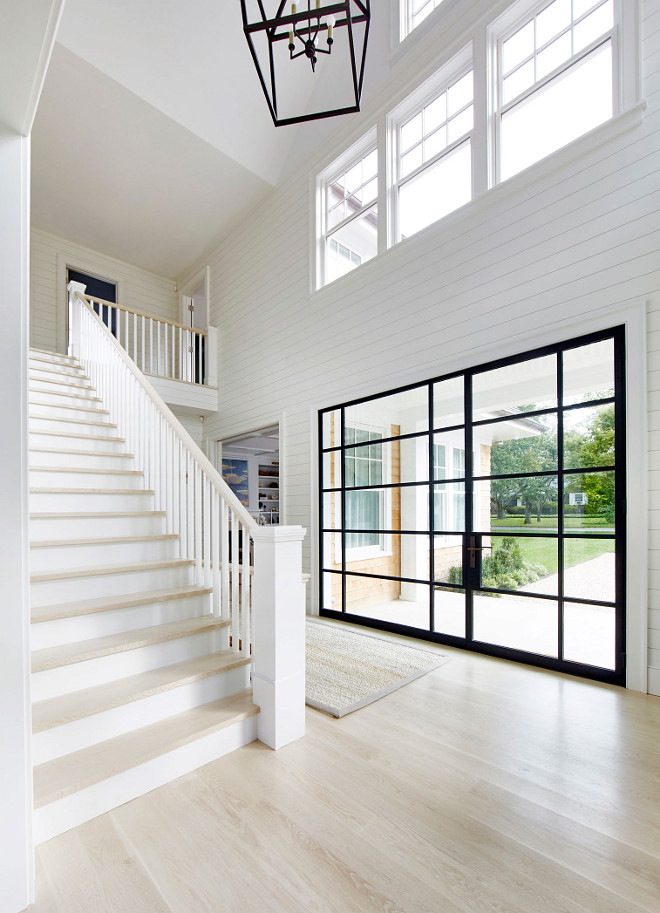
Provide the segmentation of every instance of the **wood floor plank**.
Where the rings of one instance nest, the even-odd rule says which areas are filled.
[[[44,844],[38,856],[38,879],[46,879],[50,895],[36,904],[32,913],[104,912],[103,870],[109,866],[113,913],[163,913],[135,876],[137,870],[153,885],[167,913],[299,913],[655,913],[660,907],[660,700],[490,658],[442,648],[452,661],[372,705],[338,720],[308,709],[306,737],[274,753],[257,742],[108,814],[129,864],[126,873],[94,849],[94,836],[77,829],[84,857],[42,853],[67,835]],[[75,890],[70,885],[81,865],[87,874]]]

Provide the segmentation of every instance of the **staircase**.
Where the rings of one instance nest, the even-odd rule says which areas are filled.
[[[30,563],[35,839],[38,843],[167,782],[255,739],[258,708],[253,704],[250,683],[251,658],[230,649],[230,622],[212,613],[211,587],[195,584],[194,561],[183,558],[179,536],[166,531],[165,511],[154,510],[154,496],[81,366],[72,358],[31,350],[30,359]]]

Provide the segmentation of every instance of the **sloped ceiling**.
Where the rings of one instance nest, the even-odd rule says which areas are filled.
[[[304,147],[312,148],[329,130],[322,122],[277,129],[272,124],[243,34],[239,0],[67,0],[33,129],[32,224],[168,277],[176,278],[234,222],[278,182],[301,132]],[[315,88],[307,69],[291,71],[307,95]]]

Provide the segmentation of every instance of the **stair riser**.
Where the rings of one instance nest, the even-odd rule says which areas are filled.
[[[86,436],[117,437],[117,428],[102,418],[94,422],[90,420],[78,421],[69,416],[64,420],[57,420],[50,417],[37,417],[30,414],[29,423],[30,436],[39,432],[54,432],[67,435]]]
[[[148,762],[37,810],[33,817],[33,832],[36,845],[167,783],[255,740],[257,736],[257,716],[252,716]]]
[[[85,518],[61,516],[43,517],[34,517],[30,519],[30,538],[35,541],[42,540],[57,540],[87,537],[157,535],[165,532],[165,517],[157,513],[146,513],[138,516],[105,516]]]
[[[173,715],[230,695],[249,686],[249,666],[245,665],[204,679],[164,691],[136,701],[66,724],[35,734],[32,740],[33,763],[37,765],[153,723],[162,721]]]
[[[176,600],[157,601],[148,604],[125,609],[121,609],[31,624],[31,650],[38,650],[83,640],[185,620],[209,614],[211,606],[209,594],[186,597]],[[225,646],[228,646],[229,632],[224,628]]]
[[[55,432],[45,433],[31,430],[29,437],[30,447],[63,450],[84,450],[96,453],[125,453],[127,449],[124,441],[118,439],[114,436],[110,437],[104,432],[101,440],[94,439],[88,434],[81,434],[76,431],[75,436],[69,436]],[[58,432],[64,430],[60,428]],[[113,429],[116,434],[116,429]]]
[[[34,450],[30,451],[30,468],[58,467],[76,469],[84,469],[133,470],[135,466],[132,456],[120,453],[116,455],[112,453],[94,452],[75,453],[69,452],[52,452],[45,450]]]
[[[30,494],[30,509],[31,513],[50,512],[99,512],[145,511],[154,509],[153,494],[136,490],[118,493],[112,492],[35,492]]]
[[[103,412],[98,404],[91,404],[87,407],[79,407],[74,403],[67,405],[44,403],[40,401],[36,403],[31,397],[29,408],[29,414],[31,419],[42,418],[61,418],[68,421],[72,420],[85,421],[99,421],[104,422],[108,420],[107,413]]]
[[[59,570],[69,567],[97,567],[105,565],[129,564],[133,562],[167,560],[178,558],[178,539],[160,540],[117,543],[107,542],[102,544],[30,548],[30,569],[31,573],[49,570]]]
[[[32,582],[30,588],[32,606],[43,606],[104,596],[127,595],[147,592],[154,589],[160,590],[170,587],[184,586],[192,584],[192,569],[187,565],[151,569],[141,569],[128,572]]]
[[[221,650],[223,641],[222,628],[118,653],[34,673],[31,677],[32,698],[34,702],[113,681],[133,675]]]
[[[62,471],[51,471],[47,468],[34,467],[30,469],[30,488],[37,488],[49,487],[58,488],[78,489],[82,491],[89,489],[144,489],[144,474],[126,474],[122,472],[109,472],[102,470],[96,470],[92,472],[82,472],[62,467]]]
[[[30,379],[29,386],[30,400],[61,405],[78,405],[89,406],[97,403],[98,398],[94,389],[90,387],[84,387],[80,385],[77,388],[63,384],[59,385],[48,381],[37,379]]]

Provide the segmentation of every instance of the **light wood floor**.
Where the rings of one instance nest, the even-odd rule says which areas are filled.
[[[655,913],[660,910],[660,700],[445,648],[452,661],[373,705],[337,721],[308,709],[308,736],[276,753],[256,743],[40,847],[37,854],[37,900],[32,913],[311,913]]]

